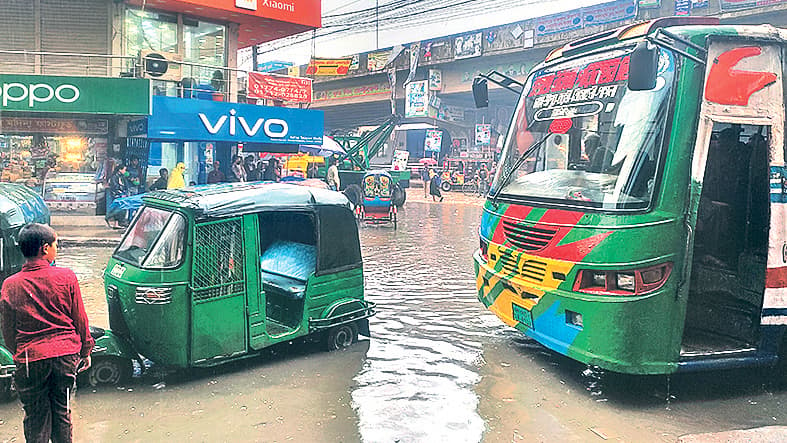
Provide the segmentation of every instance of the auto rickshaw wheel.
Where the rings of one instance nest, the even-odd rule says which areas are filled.
[[[117,357],[103,357],[94,360],[87,372],[87,380],[91,386],[106,386],[117,385],[130,380],[133,370],[132,361]]]
[[[0,403],[9,401],[12,397],[12,378],[6,378],[0,379]]]
[[[444,192],[448,192],[451,191],[452,187],[451,183],[447,182],[448,181],[443,181],[440,186],[442,191]]]
[[[402,207],[405,202],[406,198],[406,194],[405,190],[401,187],[399,183],[394,185],[392,192],[392,196],[391,198],[393,204],[398,207]]]
[[[342,349],[348,347],[358,340],[358,329],[356,323],[347,323],[335,326],[329,330],[326,336],[326,344],[329,351]]]

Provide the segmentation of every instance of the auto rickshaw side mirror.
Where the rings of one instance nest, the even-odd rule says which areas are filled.
[[[487,79],[480,77],[476,77],[473,79],[472,90],[476,108],[484,108],[488,107],[488,90]]]
[[[638,43],[631,55],[630,54],[628,80],[628,89],[634,91],[643,91],[652,90],[656,87],[656,83],[658,72],[659,49],[645,40]]]

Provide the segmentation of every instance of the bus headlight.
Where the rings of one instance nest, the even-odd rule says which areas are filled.
[[[673,266],[671,262],[640,269],[615,271],[616,270],[601,270],[583,269],[578,272],[574,285],[574,291],[597,295],[632,296],[644,295],[660,289],[668,280]]]

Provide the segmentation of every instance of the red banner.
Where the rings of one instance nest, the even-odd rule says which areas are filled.
[[[269,99],[285,101],[295,103],[311,103],[312,99],[312,80],[307,78],[293,77],[271,74],[255,72],[248,73],[248,80],[247,97],[258,99]]]

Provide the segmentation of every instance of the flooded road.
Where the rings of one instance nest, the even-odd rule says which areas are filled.
[[[371,321],[372,338],[343,351],[327,353],[310,344],[284,345],[251,359],[211,369],[169,374],[150,373],[121,388],[96,390],[82,387],[73,402],[76,441],[177,441],[187,439],[206,441],[479,442],[540,441],[672,441],[684,434],[787,424],[787,392],[768,383],[765,375],[751,370],[675,377],[627,377],[595,371],[552,353],[500,322],[476,300],[471,255],[476,246],[480,207],[471,204],[425,203],[415,191],[401,213],[399,228],[361,227],[367,297],[378,304],[378,313]],[[110,252],[107,248],[63,248],[58,263],[76,270],[92,324],[108,326],[101,276]],[[0,441],[23,441],[21,408],[16,401],[0,405]]]

